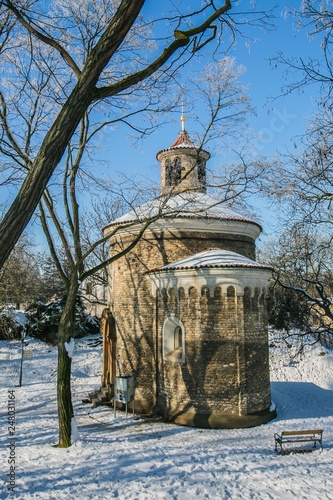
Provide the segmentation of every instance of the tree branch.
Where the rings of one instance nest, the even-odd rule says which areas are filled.
[[[7,8],[13,12],[17,19],[22,25],[30,33],[35,37],[44,43],[54,48],[59,53],[66,63],[73,71],[75,75],[79,78],[81,74],[80,70],[73,59],[70,55],[57,41],[50,37],[44,34],[40,31],[34,28],[31,21],[28,22],[23,16],[20,11],[16,8],[10,0],[5,0],[3,3]]]
[[[40,218],[42,226],[49,248],[53,261],[61,278],[67,287],[69,282],[68,278],[63,269],[57,254],[49,228],[47,222],[44,209],[41,201],[39,205]]]
[[[175,39],[163,52],[157,59],[144,69],[133,74],[123,79],[116,83],[109,86],[95,89],[93,99],[93,101],[103,99],[107,97],[111,97],[125,90],[146,79],[163,66],[179,48],[187,46],[191,43],[191,38],[203,33],[208,29],[213,29],[213,33],[207,42],[215,38],[216,30],[212,25],[214,21],[231,9],[231,2],[226,0],[224,5],[218,9],[203,23],[201,25],[186,31],[175,30],[174,35]],[[204,43],[197,47],[195,51],[197,51],[207,43]]]

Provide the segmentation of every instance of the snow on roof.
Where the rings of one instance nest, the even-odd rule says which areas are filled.
[[[224,203],[204,193],[194,192],[184,192],[173,196],[167,195],[156,198],[134,209],[110,223],[107,227],[124,224],[132,222],[139,222],[157,216],[160,212],[161,218],[191,218],[216,219],[246,222],[254,224],[260,227],[260,225],[248,218],[243,216],[232,210],[226,207]]]
[[[236,268],[255,268],[271,270],[271,268],[244,256],[234,252],[220,249],[210,250],[198,253],[177,262],[155,269],[150,272],[162,272],[172,270],[209,268],[225,268],[229,267]]]

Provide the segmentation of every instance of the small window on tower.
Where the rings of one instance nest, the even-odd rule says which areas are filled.
[[[168,186],[177,186],[181,181],[181,159],[177,156],[172,162],[169,158],[165,162],[165,185]]]
[[[171,186],[172,184],[172,165],[170,160],[168,158],[165,162],[165,185],[167,186]]]
[[[201,160],[199,160],[198,165],[198,178],[199,182],[201,185],[205,185],[206,183],[206,173],[205,162]]]
[[[173,182],[174,180],[173,185],[178,185],[181,181],[181,159],[178,157],[176,157],[174,161],[174,168],[173,173],[174,175]]]

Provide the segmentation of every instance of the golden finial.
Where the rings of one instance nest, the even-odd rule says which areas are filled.
[[[186,117],[184,115],[184,105],[182,102],[182,114],[180,118],[182,123],[182,131],[185,131],[185,125]]]

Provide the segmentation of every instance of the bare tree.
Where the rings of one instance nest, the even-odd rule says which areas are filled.
[[[214,41],[215,57],[226,50],[222,43],[222,31],[229,30],[231,41],[237,30],[235,22],[228,15],[232,3],[227,1],[217,8],[213,2],[191,4],[189,11],[185,2],[175,9],[171,1],[164,7],[169,14],[148,19],[144,0],[135,2],[129,0],[98,2],[66,2],[59,0],[51,4],[39,1],[17,5],[9,0],[0,1],[0,14],[7,23],[3,36],[2,56],[9,69],[3,77],[6,84],[0,94],[0,115],[2,138],[0,153],[5,160],[5,172],[15,173],[17,181],[24,179],[19,192],[0,225],[0,238],[2,250],[0,265],[4,262],[17,238],[38,205],[42,223],[54,261],[66,287],[66,302],[59,326],[58,384],[59,446],[69,446],[71,442],[71,426],[73,415],[70,386],[71,355],[74,333],[75,299],[81,282],[133,248],[148,226],[165,214],[165,199],[150,217],[140,221],[140,230],[129,246],[116,255],[88,268],[89,258],[103,241],[103,237],[86,245],[81,240],[81,224],[76,187],[84,151],[91,138],[105,125],[123,121],[139,132],[145,132],[132,119],[145,109],[148,117],[177,76],[177,71],[190,59]],[[63,213],[59,215],[52,187],[63,190]],[[67,270],[63,267],[54,240],[55,230],[65,254]],[[108,105],[108,119],[101,120],[102,101]],[[66,152],[63,170],[51,177]],[[89,127],[91,112],[95,113],[93,133]],[[242,13],[247,21],[251,22],[250,13]],[[266,17],[266,13],[259,16],[261,24]],[[250,183],[246,177],[241,188]],[[10,78],[10,70],[15,74],[15,78]],[[58,174],[63,174],[61,183]]]
[[[16,91],[20,98],[27,92],[26,82],[33,73],[38,88],[36,91],[40,97],[50,94],[48,105],[44,100],[35,110],[37,119],[23,123],[25,127],[39,126],[39,140],[34,143],[21,144],[17,137],[11,137],[9,143],[5,142],[5,153],[15,162],[23,162],[29,170],[15,199],[0,224],[1,267],[33,213],[74,132],[89,107],[106,99],[113,110],[134,90],[142,96],[151,88],[162,90],[174,76],[176,69],[211,42],[216,41],[215,49],[220,44],[223,30],[228,29],[232,37],[235,31],[234,24],[228,13],[231,8],[231,1],[225,1],[218,7],[211,1],[204,3],[192,2],[190,10],[182,3],[175,9],[172,2],[163,5],[164,11],[170,13],[159,17],[158,11],[156,16],[148,19],[149,11],[144,9],[146,0],[127,0],[91,3],[85,2],[78,8],[75,2],[57,2],[50,4],[41,1],[13,3],[9,0],[1,0],[0,5],[1,24],[3,24],[1,44],[2,54],[7,64],[14,63],[15,57],[20,52],[20,71],[23,84]],[[3,90],[0,96],[1,113],[4,124],[13,118],[8,107],[14,96],[12,86],[8,93]],[[10,83],[9,68],[4,78]],[[159,26],[162,31],[156,36]],[[37,102],[34,97],[31,105]],[[31,94],[28,87],[28,99]]]
[[[292,79],[288,78],[288,82],[283,89],[286,94],[296,90],[300,90],[303,86],[313,84],[318,84],[322,91],[326,101],[332,98],[333,82],[332,49],[333,9],[330,1],[324,0],[319,0],[315,2],[311,0],[302,0],[300,8],[285,7],[285,16],[291,15],[295,21],[294,25],[295,29],[306,31],[309,38],[319,42],[322,50],[322,57],[316,57],[296,54],[290,58],[285,57],[284,52],[279,52],[272,60],[284,66],[288,77],[292,74]]]
[[[277,240],[266,251],[266,260],[275,268],[276,290],[278,299],[273,306],[275,317],[280,317],[278,323],[288,329],[292,326],[297,327],[304,333],[311,334],[316,341],[321,340],[332,343],[333,333],[332,273],[333,231],[332,206],[333,201],[332,154],[332,136],[329,131],[330,111],[326,109],[325,113],[321,113],[322,120],[314,118],[303,140],[303,151],[298,155],[288,156],[281,164],[270,184],[269,194],[279,205],[280,225],[283,230]]]
[[[42,298],[42,288],[43,280],[40,271],[41,260],[32,243],[26,234],[23,234],[14,250],[0,272],[0,305],[16,307],[18,308],[23,304],[28,304],[35,300]]]
[[[173,191],[164,196],[153,201],[154,209],[142,218],[139,214],[137,221],[128,223],[129,228],[136,225],[140,225],[130,244],[112,257],[106,256],[103,247],[105,240],[83,222],[83,217],[79,210],[78,183],[84,180],[84,170],[82,166],[84,156],[88,156],[89,145],[102,125],[90,125],[89,116],[85,116],[81,123],[79,132],[74,137],[77,142],[72,141],[68,148],[62,178],[62,197],[63,205],[62,216],[55,208],[57,197],[51,194],[51,188],[46,190],[39,204],[39,210],[42,224],[52,256],[66,287],[66,298],[65,307],[60,320],[58,334],[58,400],[59,422],[59,446],[69,446],[71,441],[71,423],[74,416],[71,400],[70,377],[71,356],[69,354],[69,348],[74,338],[74,317],[76,296],[82,282],[94,276],[112,262],[131,250],[141,238],[148,227],[159,218],[176,216],[178,211],[167,205]],[[239,74],[231,71],[226,79],[232,89],[231,94],[225,80],[221,81],[220,85],[225,90],[218,93],[219,98],[210,108],[210,116],[207,129],[213,130],[215,121],[219,122],[221,115],[229,116],[231,109],[236,109],[248,103],[242,86],[237,87],[236,82]],[[109,222],[126,206],[127,210],[134,207],[143,197],[137,186],[133,189],[133,185],[117,187],[112,184],[106,190],[113,201],[110,212],[110,204],[107,205],[108,219],[101,217],[101,207],[99,207],[100,222]],[[255,185],[256,177],[249,167],[248,173],[245,169],[241,191],[235,184],[232,197],[228,196],[232,189],[233,177],[220,178],[219,189],[223,188],[223,194],[217,203],[230,202],[243,195],[244,187]],[[63,266],[63,261],[59,258],[58,249],[55,243],[55,234],[57,234],[66,258],[66,270]],[[238,112],[238,126],[243,122],[249,109],[246,105],[242,112]],[[90,182],[96,181],[94,189],[102,183],[89,174]],[[114,228],[114,235],[120,229],[124,229],[124,225]],[[200,91],[210,87],[200,87]],[[55,185],[55,194],[59,190]],[[102,245],[102,252],[98,251]]]
[[[315,341],[323,338],[332,340],[333,325],[332,320],[332,285],[331,287],[333,223],[332,214],[333,189],[332,166],[333,157],[332,142],[333,119],[332,114],[333,81],[332,50],[333,9],[330,2],[323,0],[316,2],[304,0],[299,10],[289,9],[297,20],[297,29],[306,30],[308,36],[319,42],[322,50],[322,56],[316,59],[298,55],[288,59],[281,52],[274,59],[285,66],[288,76],[293,75],[283,90],[284,94],[300,90],[305,86],[315,84],[318,88],[318,108],[307,128],[305,135],[299,141],[296,153],[286,155],[276,166],[275,175],[269,178],[267,195],[278,204],[281,230],[281,234],[270,248],[268,261],[275,266],[276,280],[279,299],[274,312],[280,315],[281,325],[287,327],[296,326],[306,333],[312,334]]]
[[[294,226],[268,245],[265,252],[265,261],[270,263],[275,268],[270,310],[270,321],[275,327],[286,331],[288,336],[293,335],[305,337],[312,343],[319,341],[328,345],[333,346],[333,313],[332,298],[333,294],[331,265],[333,256],[330,241],[325,235],[312,228]]]

